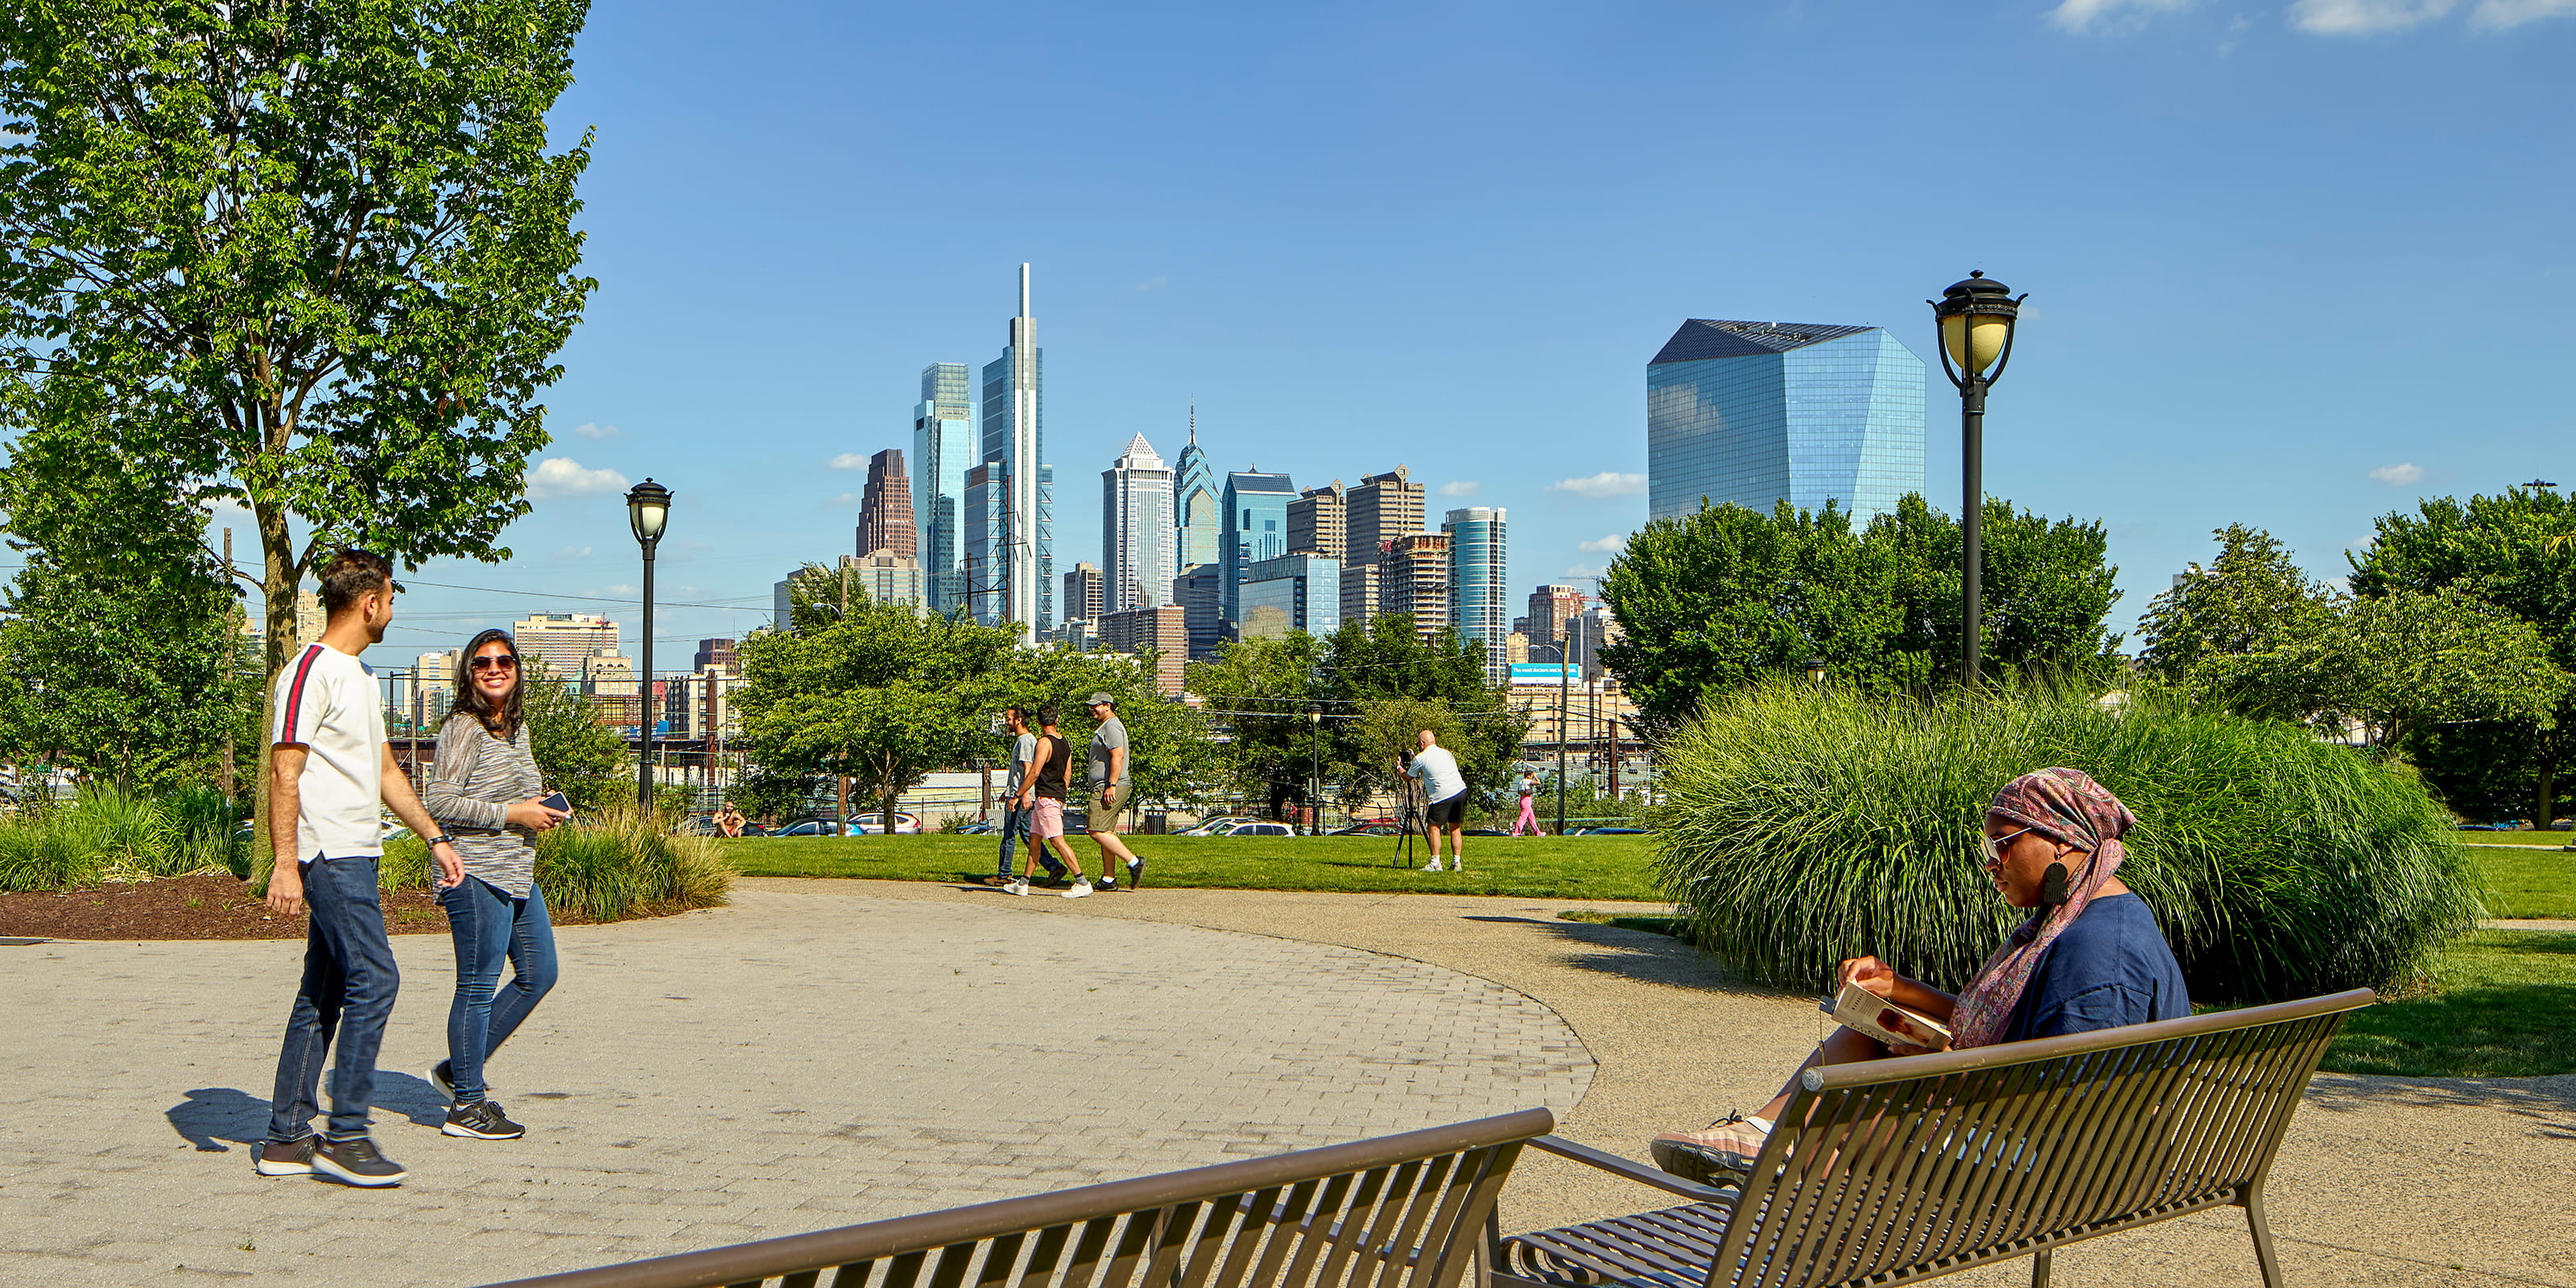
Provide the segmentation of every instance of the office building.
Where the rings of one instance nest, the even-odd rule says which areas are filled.
[[[1286,554],[1286,507],[1298,495],[1287,474],[1264,473],[1255,471],[1229,473],[1225,478],[1219,540],[1222,605],[1226,622],[1240,623],[1240,588],[1252,563]]]
[[[934,363],[923,370],[921,397],[914,410],[915,518],[920,530],[918,556],[923,562],[927,597],[932,611],[945,615],[966,607],[963,575],[966,472],[979,461],[980,444],[975,434],[971,369],[964,363]]]
[[[880,551],[918,559],[919,551],[911,481],[906,475],[904,456],[899,449],[888,448],[871,456],[862,495],[855,553],[863,556]]]
[[[415,659],[408,675],[397,682],[395,691],[396,719],[424,736],[435,734],[451,710],[454,702],[456,672],[460,656],[458,649],[420,653]]]
[[[1605,606],[1595,606],[1577,615],[1569,621],[1565,644],[1565,662],[1577,668],[1578,677],[1588,680],[1599,680],[1608,673],[1601,659],[1601,650],[1622,637],[1612,613]]]
[[[1500,683],[1508,667],[1507,511],[1499,507],[1468,507],[1447,511],[1441,530],[1449,540],[1449,621],[1460,639],[1477,641],[1485,653],[1487,680]]]
[[[1102,616],[1097,639],[1102,651],[1132,655],[1156,653],[1156,690],[1167,697],[1178,696],[1182,691],[1189,646],[1183,608],[1174,604],[1109,612]]]
[[[841,573],[852,595],[863,593],[872,602],[920,610],[926,607],[923,569],[916,558],[879,550],[866,556],[844,556],[841,561]]]
[[[1415,533],[1389,543],[1390,548],[1380,553],[1379,570],[1380,614],[1409,614],[1419,637],[1429,640],[1451,624],[1450,583],[1450,538],[1445,534]]]
[[[1326,556],[1339,565],[1347,553],[1346,500],[1343,485],[1337,479],[1327,487],[1306,490],[1287,507],[1289,553],[1305,552]],[[1333,592],[1338,597],[1337,585]]]
[[[328,621],[315,589],[298,590],[295,601],[296,639],[295,643],[298,648],[319,640]]]
[[[1103,612],[1171,603],[1171,583],[1178,571],[1173,559],[1178,536],[1173,514],[1173,472],[1141,433],[1135,435],[1110,469],[1103,471],[1102,575],[1106,582]]]
[[[555,679],[573,681],[584,677],[587,660],[602,653],[617,654],[620,634],[616,623],[599,614],[574,613],[570,614],[538,614],[513,622],[512,630],[524,667],[543,666]]]
[[[1195,437],[1195,411],[1193,402],[1190,415],[1188,442],[1176,460],[1175,475],[1176,569],[1185,570],[1197,564],[1218,564],[1222,500],[1214,470]]]
[[[735,640],[730,638],[707,638],[699,641],[692,662],[692,670],[704,672],[712,668],[730,674],[740,674]]]
[[[1063,594],[1062,605],[1067,625],[1077,622],[1095,623],[1106,610],[1102,570],[1089,562],[1080,562],[1063,576]]]
[[[1312,553],[1291,553],[1252,564],[1241,592],[1242,613],[1237,638],[1273,638],[1297,631],[1319,636],[1331,633],[1339,625],[1339,559]]]
[[[1507,637],[1506,660],[1509,665],[1525,664],[1530,661],[1530,642],[1524,630],[1514,629]]]
[[[970,471],[967,488],[969,562],[979,561],[975,547],[981,543],[980,568],[968,568],[968,596],[977,602],[977,617],[989,624],[1011,623],[1024,643],[1049,625],[1046,609],[1052,603],[1051,488],[1044,486],[1043,389],[1042,354],[1035,341],[1030,306],[1029,265],[1021,265],[1019,311],[1008,323],[1008,340],[999,357],[983,367],[980,461],[986,476],[980,489]]]
[[[1534,589],[1527,598],[1528,615],[1522,628],[1533,644],[1551,644],[1561,640],[1570,617],[1583,610],[1586,596],[1574,586],[1544,585]]]
[[[1692,319],[1684,323],[1647,367],[1650,518],[1667,518],[1695,512],[1702,504],[1738,504],[1767,514],[1781,499],[1813,511],[1833,500],[1860,522],[1894,509],[1898,497],[1924,488],[1924,364],[1883,328]]]
[[[1226,637],[1222,606],[1221,569],[1214,562],[1190,566],[1173,582],[1173,599],[1184,611],[1189,661],[1211,661]]]
[[[580,692],[591,704],[602,720],[612,727],[632,732],[639,726],[642,706],[638,691],[636,672],[632,660],[610,647],[600,649],[578,660],[578,670],[574,673]]]
[[[1424,486],[1410,481],[1408,468],[1401,465],[1389,472],[1366,476],[1345,494],[1345,545],[1341,618],[1367,622],[1386,610],[1377,563],[1395,540],[1424,531],[1425,512]]]

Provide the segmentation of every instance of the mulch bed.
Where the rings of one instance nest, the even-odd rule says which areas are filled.
[[[0,937],[94,940],[189,940],[302,939],[307,933],[305,917],[277,917],[249,894],[245,883],[227,874],[178,877],[57,892],[0,893]],[[382,897],[388,934],[447,934],[446,912],[428,891],[402,890]],[[589,919],[562,909],[548,909],[556,925],[590,924]]]

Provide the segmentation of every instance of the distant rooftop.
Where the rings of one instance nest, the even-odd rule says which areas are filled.
[[[1691,319],[1683,323],[1649,365],[1657,364],[1777,353],[1874,329],[1866,326],[1809,324],[1700,319]]]

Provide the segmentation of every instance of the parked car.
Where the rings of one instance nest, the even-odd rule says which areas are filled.
[[[2460,822],[2457,830],[2480,831],[2517,831],[2523,828],[2522,820],[2500,820],[2485,822]]]
[[[851,826],[856,834],[876,835],[885,833],[886,829],[882,821],[882,812],[873,812],[856,816],[851,819]],[[894,815],[893,833],[899,835],[918,835],[924,831],[919,816],[906,812],[897,811]]]
[[[1608,835],[1644,835],[1649,834],[1647,829],[1628,827],[1611,826],[1571,830],[1568,834],[1589,836]]]
[[[1354,820],[1346,826],[1323,833],[1332,836],[1366,835],[1371,836],[1393,836],[1398,834],[1399,825],[1396,819],[1382,817]]]
[[[770,835],[782,837],[795,837],[849,835],[854,834],[846,829],[837,828],[833,821],[828,819],[807,819],[785,826]]]
[[[1209,836],[1224,835],[1227,828],[1243,823],[1261,821],[1251,816],[1229,816],[1212,817],[1204,820],[1194,827],[1176,834],[1182,836]]]
[[[975,821],[958,825],[949,829],[950,834],[961,835],[983,835],[990,834],[995,830],[991,824],[980,821]]]
[[[1229,824],[1224,831],[1211,834],[1229,837],[1262,836],[1267,837],[1286,837],[1298,835],[1297,829],[1292,824],[1270,821],[1248,820]]]
[[[1508,837],[1509,833],[1499,829],[1486,827],[1465,829],[1461,834],[1465,836],[1488,837]]]

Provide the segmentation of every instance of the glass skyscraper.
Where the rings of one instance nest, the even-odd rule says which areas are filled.
[[[1447,511],[1441,531],[1450,538],[1450,623],[1460,640],[1477,640],[1484,653],[1488,681],[1500,681],[1508,672],[1508,641],[1512,611],[1507,585],[1506,509],[1498,507],[1471,507]]]
[[[1103,535],[1104,612],[1172,604],[1172,583],[1177,573],[1172,560],[1176,531],[1173,521],[1173,473],[1140,432],[1103,475]]]
[[[1177,527],[1176,568],[1182,572],[1198,564],[1217,564],[1221,499],[1213,470],[1195,438],[1195,413],[1193,404],[1190,415],[1188,441],[1175,462],[1175,520]]]
[[[1694,319],[1685,322],[1647,367],[1650,518],[1677,517],[1709,504],[1733,503],[1767,513],[1780,499],[1813,511],[1833,499],[1858,522],[1891,510],[1902,495],[1923,490],[1925,462],[1925,364],[1882,328]]]
[[[914,408],[914,505],[927,604],[934,613],[947,614],[965,606],[965,590],[961,567],[964,556],[965,474],[977,462],[970,368],[964,363],[935,363],[923,369],[921,400]]]
[[[1288,474],[1235,472],[1225,476],[1219,537],[1221,607],[1226,622],[1241,623],[1241,588],[1252,564],[1287,554],[1287,507],[1298,495]]]
[[[969,530],[986,534],[989,553],[975,574],[979,584],[970,590],[979,603],[978,616],[987,623],[1014,623],[1024,642],[1051,625],[1053,587],[1051,478],[1044,467],[1042,350],[1036,345],[1030,306],[1029,265],[1021,265],[1019,312],[1009,323],[1008,342],[998,358],[983,368],[980,462],[989,470],[980,511],[970,495]]]

